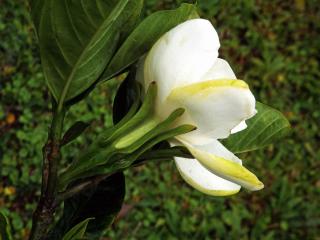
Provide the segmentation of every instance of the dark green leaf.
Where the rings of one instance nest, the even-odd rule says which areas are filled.
[[[137,60],[150,49],[155,42],[165,33],[177,25],[191,18],[197,18],[196,7],[191,4],[182,4],[178,9],[161,11],[155,13],[151,15],[142,21],[134,30],[125,41],[117,52],[103,75],[101,79],[103,80],[107,80],[121,71]]]
[[[62,146],[67,144],[75,139],[83,133],[90,124],[81,121],[77,121],[68,129],[64,135],[62,140],[61,143]]]
[[[140,14],[143,3],[143,0],[122,0],[118,1],[114,0],[109,1],[103,0],[83,0],[79,1],[63,0],[30,0],[31,13],[37,32],[40,48],[41,58],[45,76],[49,87],[56,100],[63,103],[77,96],[86,90],[95,83],[109,62],[122,38],[130,31]]]
[[[123,172],[114,174],[102,181],[96,186],[81,193],[65,201],[64,213],[62,217],[51,234],[51,236],[57,238],[67,231],[69,227],[74,225],[82,221],[87,218],[93,217],[95,219],[90,222],[87,229],[87,233],[97,236],[112,223],[115,217],[120,210],[125,196],[125,178]]]
[[[86,233],[87,226],[90,220],[94,219],[92,218],[88,218],[86,219],[74,226],[71,230],[66,233],[62,240],[76,240],[83,239],[84,237],[85,231]]]
[[[121,84],[116,94],[113,105],[113,120],[114,124],[116,124],[121,121],[120,120],[124,118],[131,108],[134,102],[140,100],[140,90],[138,84],[135,80],[135,76],[136,72],[133,68],[129,73],[126,78]]]
[[[0,240],[12,240],[12,238],[9,222],[6,216],[1,212],[0,213]]]
[[[252,118],[246,121],[248,126],[245,130],[232,135],[224,141],[223,139],[223,143],[231,152],[238,153],[250,151],[258,149],[268,145],[278,140],[287,135],[290,130],[290,124],[282,113],[264,104],[257,102],[256,106],[258,113]]]
[[[135,115],[119,128],[114,132],[108,140],[111,141],[118,137],[122,135],[125,135],[133,129],[138,125],[145,121],[147,117],[152,117],[153,115],[155,101],[157,93],[157,86],[154,82],[150,84],[148,89],[144,100],[142,105],[139,110]],[[108,143],[107,141],[106,144]]]

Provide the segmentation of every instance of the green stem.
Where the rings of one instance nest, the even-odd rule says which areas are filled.
[[[42,182],[41,195],[36,209],[33,215],[33,222],[30,236],[29,240],[42,240],[46,239],[47,232],[53,220],[56,205],[54,205],[57,189],[57,179],[58,165],[61,159],[60,144],[64,119],[65,115],[65,109],[61,109],[60,111],[54,111],[52,122],[50,127],[47,141],[43,148],[43,155],[42,178]]]

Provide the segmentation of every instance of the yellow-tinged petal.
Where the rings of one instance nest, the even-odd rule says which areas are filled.
[[[255,106],[255,99],[248,86],[244,81],[235,79],[217,79],[215,80],[207,81],[193,84],[178,88],[173,89],[166,102],[167,106],[181,107],[186,109],[185,115],[180,118],[178,124],[188,123],[197,126],[197,130],[189,133],[187,135],[199,139],[199,144],[204,144],[209,142],[213,139],[222,139],[227,137],[231,134],[231,130],[241,123],[243,121],[251,117],[256,113]],[[201,136],[202,140],[198,137]]]
[[[241,187],[237,184],[233,183],[218,176],[214,174],[208,170],[203,166],[195,159],[189,159],[177,157],[176,156],[175,161],[178,170],[182,178],[190,185],[194,188],[203,193],[214,196],[225,196],[232,195],[238,193]]]
[[[205,98],[206,97],[211,94],[215,91],[220,91],[225,89],[222,88],[238,88],[249,89],[247,83],[242,80],[232,79],[218,79],[220,80],[215,80],[207,81],[191,84],[186,86],[173,89],[170,94],[168,98],[170,99],[185,98],[190,97],[190,95],[196,95],[198,94]]]
[[[179,139],[188,149],[195,158],[205,167],[213,173],[223,178],[238,184],[252,191],[259,190],[264,187],[263,183],[251,172],[247,168],[243,167],[234,155],[226,149],[224,149],[220,146],[218,140],[212,143],[213,151],[211,152],[207,151],[208,146],[201,149],[201,146],[195,146],[179,138]],[[226,156],[228,155],[233,156],[233,159],[227,159],[224,157],[218,155],[221,150],[229,152],[221,153]]]

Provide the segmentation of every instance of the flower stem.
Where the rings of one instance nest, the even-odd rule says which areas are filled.
[[[33,215],[33,222],[30,236],[28,240],[45,240],[49,228],[53,221],[54,214],[56,206],[54,205],[57,189],[57,179],[58,165],[61,159],[60,144],[64,118],[65,116],[65,108],[60,111],[54,111],[52,122],[50,127],[47,141],[43,148],[43,155],[42,178],[42,182],[41,193],[39,201],[36,209]]]

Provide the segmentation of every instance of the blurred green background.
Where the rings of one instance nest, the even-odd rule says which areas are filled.
[[[112,228],[105,235],[105,239],[320,239],[320,133],[319,125],[320,115],[320,2],[309,0],[283,1],[279,0],[267,1],[234,1],[198,0],[199,13],[204,18],[210,19],[218,31],[221,42],[220,56],[228,60],[239,78],[248,82],[257,99],[278,109],[284,113],[292,124],[292,134],[282,141],[262,150],[240,155],[245,163],[265,184],[265,190],[252,193],[243,190],[237,195],[230,197],[212,197],[201,194],[184,183],[172,162],[155,162],[127,171],[127,193],[124,207]],[[10,216],[16,239],[25,239],[31,226],[30,222],[36,199],[35,195],[39,195],[41,153],[50,119],[49,98],[41,69],[37,45],[25,1],[21,0],[0,0],[0,208]],[[87,132],[99,132],[103,128],[111,124],[111,112],[112,100],[119,81],[113,80],[99,86],[87,99],[72,109],[67,118],[68,127],[76,120],[92,121],[92,126]],[[146,14],[162,9],[170,9],[178,6],[181,1],[167,0],[158,1],[146,0]],[[85,134],[77,141],[63,150],[67,162],[76,154],[78,148],[90,142],[90,137]]]

